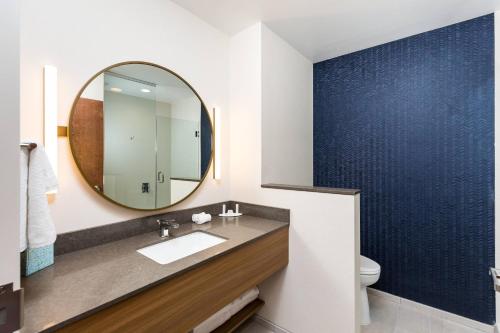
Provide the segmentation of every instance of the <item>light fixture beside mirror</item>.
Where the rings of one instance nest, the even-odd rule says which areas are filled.
[[[221,135],[221,121],[220,108],[214,106],[213,111],[213,125],[215,132],[214,134],[215,138],[214,156],[213,171],[213,177],[216,181],[221,179]]]
[[[58,83],[57,68],[54,66],[46,65],[43,72],[44,80],[44,148],[55,175],[58,176],[58,135],[57,131],[58,115]],[[54,190],[51,194],[56,192]]]
[[[126,62],[111,66],[99,72],[84,85],[74,102],[70,117],[68,133],[72,154],[81,173],[93,190],[108,200],[121,206],[141,210],[152,210],[166,208],[182,201],[195,192],[206,176],[213,158],[214,144],[213,126],[207,108],[198,94],[185,80],[171,70],[155,64],[143,62]],[[216,159],[214,165],[214,178],[220,179],[220,168]],[[214,111],[215,127],[220,121],[218,111]]]

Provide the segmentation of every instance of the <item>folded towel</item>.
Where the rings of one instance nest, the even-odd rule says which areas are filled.
[[[230,315],[233,316],[251,302],[258,298],[259,293],[259,289],[256,287],[254,288],[249,290],[243,294],[235,300],[230,304]]]
[[[207,333],[211,332],[224,323],[231,317],[241,310],[248,304],[257,298],[259,294],[259,289],[256,287],[250,290],[249,290],[243,294],[235,300],[217,312],[199,325],[193,329],[193,333]]]
[[[54,243],[56,239],[56,231],[50,213],[46,193],[57,189],[57,181],[47,156],[42,146],[38,143],[37,147],[30,152],[21,152],[21,185],[21,200],[21,251],[27,248],[37,248],[46,246]],[[26,214],[26,200],[27,202],[27,217]],[[26,180],[28,180],[27,189],[26,188]],[[28,165],[28,155],[29,153],[29,168]]]
[[[204,212],[203,212],[199,214],[193,214],[192,217],[192,221],[197,224],[202,224],[211,221],[212,218],[211,215]]]

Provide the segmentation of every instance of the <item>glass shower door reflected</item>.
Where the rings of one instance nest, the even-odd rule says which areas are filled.
[[[128,206],[152,209],[156,207],[156,134],[154,130],[156,123],[156,103],[154,95],[154,87],[148,87],[147,97],[140,89],[144,89],[140,83],[105,73],[104,106],[104,193],[109,197]]]

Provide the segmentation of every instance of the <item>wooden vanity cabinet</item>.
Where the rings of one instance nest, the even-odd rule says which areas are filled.
[[[203,321],[248,290],[254,287],[276,272],[284,268],[288,263],[288,227],[277,230],[268,235],[244,245],[228,253],[215,258],[147,290],[120,302],[112,306],[62,328],[57,332],[93,332],[106,333],[116,332],[125,333],[129,332],[166,333],[186,333]]]

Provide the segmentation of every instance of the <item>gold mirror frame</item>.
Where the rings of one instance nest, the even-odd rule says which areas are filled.
[[[106,200],[112,203],[125,208],[137,211],[155,211],[167,209],[183,202],[196,192],[203,182],[208,174],[214,158],[214,132],[215,130],[212,118],[203,100],[195,89],[183,78],[172,70],[157,64],[143,61],[127,61],[114,64],[105,68],[94,75],[89,79],[79,91],[72,105],[67,133],[70,145],[71,153],[77,167],[80,173],[89,187],[96,193]],[[131,64],[149,65],[163,70],[173,75],[179,79],[191,89],[200,101],[210,120],[211,134],[211,151],[208,166],[200,180],[198,185],[187,195],[182,199],[169,205],[163,207],[150,209],[136,208],[124,205],[110,198],[94,188],[87,177],[84,173],[79,162],[74,153],[75,149],[71,138],[72,126],[72,120],[78,100],[80,99],[82,94],[91,82],[100,75],[109,70],[116,67]]]

